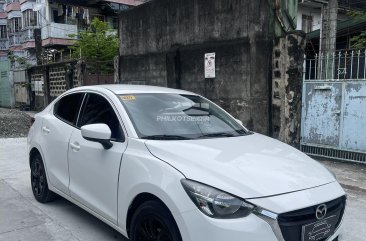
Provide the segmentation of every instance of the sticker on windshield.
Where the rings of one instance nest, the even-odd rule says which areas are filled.
[[[124,101],[129,101],[136,100],[136,97],[133,95],[121,95],[120,98]]]

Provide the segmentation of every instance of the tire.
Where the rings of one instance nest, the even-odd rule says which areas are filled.
[[[56,194],[49,190],[44,165],[41,156],[38,154],[34,156],[33,157],[31,161],[31,185],[33,193],[34,196],[37,201],[41,203],[46,203],[55,200],[57,196]]]
[[[159,201],[155,200],[144,202],[137,210],[136,210],[132,218],[130,232],[130,240],[133,241],[182,241],[182,239],[179,230],[175,221],[169,210]]]

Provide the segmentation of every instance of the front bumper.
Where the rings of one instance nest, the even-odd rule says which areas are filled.
[[[183,241],[242,241],[246,240],[255,241],[278,241],[272,230],[271,226],[265,221],[257,216],[252,214],[247,217],[239,219],[214,219],[206,216],[197,209],[183,214],[183,218],[187,227],[187,233],[182,233]]]
[[[279,222],[279,215],[265,210],[272,210],[265,204],[275,204],[276,208],[284,210],[282,213],[290,212],[325,203],[343,196],[344,192],[340,187],[338,183],[334,183],[320,187],[289,194],[281,195],[277,197],[262,198],[257,200],[262,204],[264,209],[259,209],[255,212],[244,218],[236,219],[214,219],[206,216],[197,209],[182,213],[181,221],[178,224],[184,241],[221,241],[225,240],[230,241],[241,241],[245,240],[256,241],[301,241],[301,237],[296,240],[288,240],[284,238]],[[309,198],[308,205],[304,206],[304,200],[298,201],[296,206],[293,202],[287,209],[279,201],[297,198],[302,198],[306,196]],[[342,221],[340,220],[336,230],[333,235],[325,241],[334,241],[339,235],[342,228]],[[256,200],[249,200],[256,205]],[[317,196],[311,199],[312,195]],[[289,202],[282,202],[286,205]],[[342,219],[344,216],[342,211]]]
[[[284,214],[277,215],[266,210],[260,209],[260,208],[256,210],[256,215],[262,219],[269,223],[278,241],[290,241],[301,240],[302,226],[313,223],[318,221],[321,222],[315,218],[315,210],[318,205],[298,210]],[[346,201],[346,196],[342,196],[334,200],[332,200],[326,203],[330,209],[328,216],[338,216],[338,221],[334,233],[329,237],[325,239],[321,239],[321,241],[333,241],[339,236],[343,221],[345,211]]]
[[[199,210],[188,212],[183,214],[183,218],[187,223],[187,233],[182,233],[183,240],[198,241],[239,241],[249,240],[252,241],[284,241],[280,228],[276,220],[268,222],[269,221],[252,214],[244,219],[224,220],[212,219],[203,215]],[[329,241],[333,241],[339,236],[342,229],[342,223],[341,223],[334,234],[326,240]],[[300,240],[290,240],[293,241],[302,241]]]

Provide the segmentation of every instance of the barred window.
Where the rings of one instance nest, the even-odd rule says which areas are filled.
[[[8,29],[9,33],[13,33],[18,32],[21,30],[21,18],[17,17],[18,18],[13,18],[8,21]]]
[[[7,37],[7,26],[5,25],[0,25],[0,39],[6,39]]]
[[[313,17],[308,15],[302,15],[302,30],[306,33],[308,33],[312,31],[313,29]]]
[[[26,27],[33,26],[37,26],[37,12],[33,12],[35,11],[29,9],[29,10],[24,11],[23,14],[23,25],[24,29]]]
[[[12,3],[19,2],[19,0],[6,0],[7,5],[8,4]]]

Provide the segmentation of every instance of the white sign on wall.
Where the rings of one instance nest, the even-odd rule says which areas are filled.
[[[205,68],[205,78],[214,78],[216,77],[215,70],[215,53],[206,53],[205,56],[205,62],[204,60]]]
[[[43,90],[43,86],[44,82],[43,80],[41,81],[34,81],[34,91],[38,92],[42,92]]]

